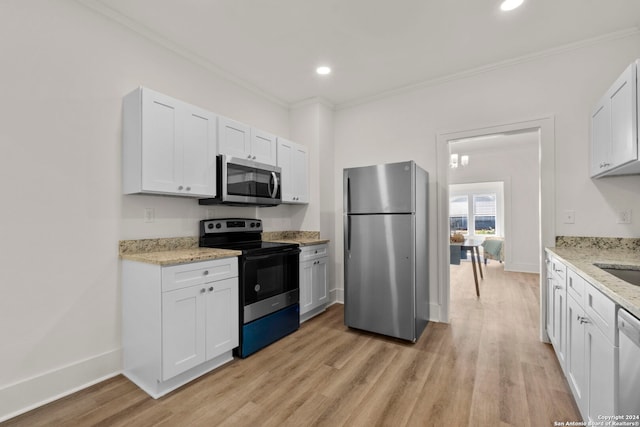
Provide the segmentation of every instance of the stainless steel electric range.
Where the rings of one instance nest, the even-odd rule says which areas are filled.
[[[240,345],[235,354],[243,358],[261,349],[298,329],[299,325],[299,256],[300,250],[297,244],[287,243],[264,242],[261,238],[262,223],[259,219],[236,218],[201,220],[200,225],[199,247],[206,247],[239,250],[243,254],[239,257]]]

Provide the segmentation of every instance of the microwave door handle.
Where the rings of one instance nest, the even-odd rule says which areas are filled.
[[[271,172],[271,178],[273,181],[274,182],[273,189],[270,193],[271,198],[275,198],[277,194],[279,184],[276,173],[275,172]],[[270,182],[271,184],[271,179]]]

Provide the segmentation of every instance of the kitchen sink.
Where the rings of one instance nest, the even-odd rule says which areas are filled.
[[[640,286],[640,267],[623,265],[597,264],[593,264],[597,267],[605,271],[626,282],[636,286]]]

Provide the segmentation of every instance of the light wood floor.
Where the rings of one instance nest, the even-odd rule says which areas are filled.
[[[497,262],[490,263],[481,286],[481,297],[476,299],[470,263],[452,267],[452,303],[450,324],[431,323],[417,343],[411,344],[348,329],[343,326],[343,305],[334,305],[325,313],[302,325],[299,331],[244,360],[237,360],[158,400],[153,400],[121,375],[8,421],[7,425],[30,426],[147,426],[354,426],[552,426],[554,421],[580,420],[578,412],[551,347],[538,341],[538,275],[505,273]]]

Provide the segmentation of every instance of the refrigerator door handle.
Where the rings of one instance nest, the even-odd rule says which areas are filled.
[[[352,219],[350,215],[348,215],[347,218],[347,251],[350,252],[351,246],[351,221]]]
[[[347,177],[347,196],[346,211],[347,213],[351,213],[351,184],[350,179],[351,178]]]

